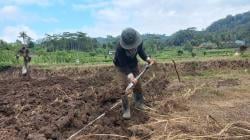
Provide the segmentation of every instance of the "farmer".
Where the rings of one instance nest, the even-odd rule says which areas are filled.
[[[155,61],[148,56],[145,52],[143,48],[143,43],[142,38],[138,32],[135,29],[131,28],[125,28],[127,29],[123,30],[121,35],[120,40],[117,46],[114,59],[114,64],[116,67],[118,71],[118,77],[120,81],[121,87],[124,91],[129,83],[131,82],[135,85],[133,89],[133,96],[135,104],[135,107],[139,109],[145,109],[144,100],[142,92],[142,88],[140,82],[135,79],[137,78],[135,78],[139,73],[138,65],[137,54],[145,61],[149,64],[151,65],[155,63]],[[127,95],[124,92],[122,98],[122,110],[123,114],[122,117],[126,119],[130,119],[131,116],[130,111],[130,107]]]
[[[24,44],[23,47],[19,50],[18,51],[16,55],[16,59],[19,59],[19,56],[22,56],[24,61],[24,64],[22,68],[22,75],[25,76],[27,75],[28,71],[28,64],[31,60],[31,58],[29,54],[29,50]]]

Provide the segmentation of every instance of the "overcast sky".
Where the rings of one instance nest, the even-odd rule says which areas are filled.
[[[245,12],[250,11],[250,0],[0,0],[0,39],[10,42],[16,40],[19,32],[22,31],[26,31],[28,35],[35,39],[43,37],[45,33],[53,34],[54,33],[61,33],[66,31],[71,32],[81,31],[86,33],[92,37],[111,35],[118,36],[125,27],[132,27],[136,29],[141,33],[153,33],[170,35],[178,30],[190,27],[196,27],[200,30],[205,28],[213,22],[230,14],[233,15]]]

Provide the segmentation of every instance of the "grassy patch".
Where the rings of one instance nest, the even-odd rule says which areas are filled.
[[[8,69],[12,67],[9,65],[4,64],[0,64],[0,72],[3,71],[7,70]]]
[[[105,56],[105,54],[94,52],[89,52],[69,51],[65,51],[47,52],[43,49],[32,49],[31,51],[32,59],[31,64],[34,65],[81,65],[104,64],[112,64],[113,56]],[[169,48],[164,50],[154,53],[156,54],[152,54],[152,57],[156,59],[159,62],[169,62],[173,59],[177,61],[177,62],[188,61],[204,61],[218,59],[226,59],[230,60],[241,59],[245,59],[250,58],[250,52],[246,52],[244,55],[240,56],[233,56],[235,50],[233,49],[214,49],[210,50],[202,49],[194,49],[195,57],[192,57],[191,53],[184,50],[182,55],[178,54],[178,50],[182,49],[180,48]],[[16,60],[15,56],[17,49],[18,48],[15,48],[11,49],[7,49],[9,50],[1,49],[0,59],[0,63],[4,64],[13,65],[18,65],[23,64],[22,59]],[[206,55],[204,55],[204,52],[206,52]]]

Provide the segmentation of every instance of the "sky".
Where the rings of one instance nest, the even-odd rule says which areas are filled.
[[[66,32],[75,32],[79,31],[87,33],[88,36],[93,37],[104,37],[108,35],[118,36],[122,30],[128,27],[136,28],[141,34],[148,33],[163,34],[170,35],[179,30],[191,27],[195,27],[199,30],[205,29],[205,28],[218,19],[225,18],[228,14],[233,15],[250,11],[250,0],[0,0],[0,38],[8,42],[13,42],[18,38],[19,32],[24,31],[35,40],[46,36],[44,34],[56,34]]]

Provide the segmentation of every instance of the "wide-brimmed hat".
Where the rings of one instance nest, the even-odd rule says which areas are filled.
[[[120,38],[120,44],[122,48],[127,49],[133,49],[138,47],[142,42],[142,38],[139,32],[138,33],[135,29],[131,28],[127,28],[123,30]]]

